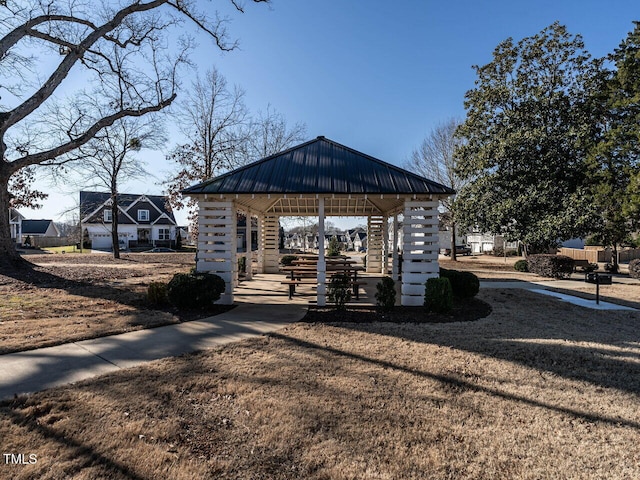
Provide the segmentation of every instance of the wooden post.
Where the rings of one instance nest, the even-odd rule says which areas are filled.
[[[382,229],[382,261],[381,272],[385,277],[388,273],[389,259],[389,225],[388,216],[383,216]]]

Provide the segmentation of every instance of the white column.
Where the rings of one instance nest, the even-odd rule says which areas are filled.
[[[381,273],[383,264],[382,260],[383,244],[383,217],[378,215],[368,217],[367,246],[367,262],[366,271],[369,273]]]
[[[236,227],[237,220],[233,201],[211,201],[203,200],[198,202],[199,207],[198,220],[198,239],[197,270],[201,272],[208,272],[218,275],[225,281],[226,287],[218,303],[225,304],[232,304],[234,283],[237,270],[237,263],[236,252],[237,248]]]
[[[279,269],[278,226],[278,216],[268,215],[264,217],[262,233],[263,234],[264,258],[264,273],[278,273]]]
[[[393,232],[392,239],[393,237],[392,250],[392,279],[397,282],[399,278],[399,267],[398,244],[398,216],[396,213],[393,217]]]
[[[326,306],[326,272],[325,249],[325,205],[324,198],[320,196],[318,203],[319,224],[318,225],[318,251],[317,274],[317,306]]]
[[[245,231],[246,247],[246,269],[245,280],[252,280],[252,261],[251,238],[251,211],[247,209],[246,214],[246,227]]]
[[[257,215],[257,229],[258,233],[257,238],[257,272],[261,273],[265,273],[264,268],[264,238],[263,234],[264,224],[264,215]]]
[[[389,249],[389,227],[388,216],[384,215],[383,218],[383,228],[382,232],[383,236],[382,249],[382,265],[381,272],[385,277],[388,273],[389,255],[388,257]]]
[[[423,200],[405,200],[403,231],[403,254],[401,300],[402,306],[419,306],[424,304],[425,284],[428,278],[437,277],[439,273],[438,254],[438,216],[437,212],[438,200],[425,199]]]

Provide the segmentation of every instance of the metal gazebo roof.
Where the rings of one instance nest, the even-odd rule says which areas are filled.
[[[187,195],[210,194],[313,194],[320,193],[343,194],[380,194],[423,195],[427,194],[444,195],[456,193],[450,188],[320,136],[315,139],[188,188],[182,192]]]

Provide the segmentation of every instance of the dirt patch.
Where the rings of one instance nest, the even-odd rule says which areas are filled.
[[[193,262],[193,254],[129,254],[119,260],[100,254],[86,255],[31,255],[27,258],[35,265],[31,268],[21,271],[0,272],[0,354],[42,347],[135,330],[183,322],[217,314],[229,310],[229,306],[213,306],[205,310],[181,312],[167,305],[157,306],[148,303],[146,297],[148,285],[153,281],[169,281],[175,273],[188,271]]]
[[[0,477],[19,479],[45,478],[300,479],[482,479],[619,479],[640,477],[640,361],[639,312],[596,312],[522,290],[484,290],[478,297],[492,307],[491,315],[478,321],[440,324],[387,322],[327,324],[298,323],[273,334],[209,351],[161,361],[5,403],[0,409],[0,434],[5,452],[36,453],[38,462],[31,465],[0,465]]]

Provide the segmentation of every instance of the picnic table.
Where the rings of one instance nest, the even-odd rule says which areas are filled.
[[[282,267],[281,270],[288,273],[288,278],[280,283],[289,285],[289,299],[292,299],[295,292],[296,286],[303,284],[314,285],[317,283],[317,262],[307,260],[295,260],[291,266]],[[354,261],[344,259],[338,259],[331,257],[326,264],[326,272],[330,277],[337,274],[344,274],[348,276],[349,280],[349,286],[352,287],[355,298],[359,300],[359,287],[366,282],[358,281],[357,272],[366,270],[363,266],[359,265]]]

